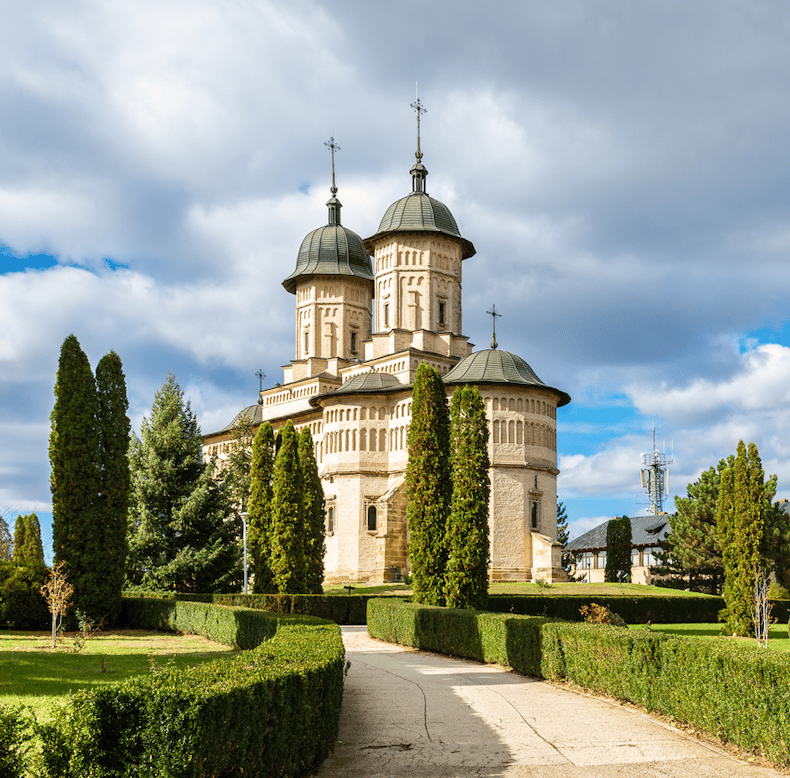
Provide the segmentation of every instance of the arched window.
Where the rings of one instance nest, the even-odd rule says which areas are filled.
[[[386,430],[382,429],[379,433],[379,451],[386,451]]]
[[[372,532],[377,531],[377,508],[373,505],[369,505],[367,511],[367,531]]]
[[[370,447],[370,451],[376,451],[376,447],[377,437],[376,430],[371,428],[369,436]]]
[[[331,535],[334,533],[335,515],[335,511],[334,507],[330,507],[327,509],[326,522],[326,534]]]
[[[364,451],[367,450],[367,431],[364,427],[360,431],[360,451]]]
[[[508,443],[515,443],[516,439],[515,436],[515,424],[512,420],[508,422]]]
[[[523,425],[522,421],[518,421],[517,425],[516,438],[516,444],[523,444]]]

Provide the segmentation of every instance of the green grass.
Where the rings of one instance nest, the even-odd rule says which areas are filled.
[[[57,702],[70,692],[91,688],[151,672],[152,664],[162,666],[171,662],[180,667],[197,664],[236,651],[231,647],[212,642],[200,636],[157,633],[145,630],[124,630],[105,634],[99,633],[90,638],[79,653],[75,653],[73,635],[65,637],[53,651],[48,632],[0,632],[0,704],[28,706],[39,720],[49,720]]]
[[[757,644],[755,638],[737,638],[722,636],[721,631],[722,624],[718,623],[689,623],[685,624],[651,624],[650,632],[655,632],[709,640],[735,641],[751,645],[757,648]],[[773,624],[769,630],[769,649],[781,651],[790,652],[790,639],[787,625],[781,624]],[[638,624],[629,626],[630,629],[639,630],[645,630],[645,625]]]

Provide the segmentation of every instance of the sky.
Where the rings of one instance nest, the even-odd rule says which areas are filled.
[[[294,356],[294,299],[280,284],[293,270],[302,237],[326,222],[332,161],[324,142],[333,136],[340,147],[336,161],[343,224],[365,237],[373,235],[388,205],[409,192],[415,147],[415,82],[425,108],[421,135],[428,193],[446,204],[478,254],[464,263],[464,332],[478,348],[488,348],[492,328],[486,311],[496,304],[498,345],[525,358],[543,382],[570,393],[573,402],[558,412],[558,491],[575,537],[612,516],[643,512],[648,501],[639,484],[640,454],[652,450],[652,434],[671,458],[667,507],[700,473],[734,451],[739,439],[757,443],[766,472],[779,474],[778,497],[790,497],[790,51],[790,5],[784,2],[507,1],[488,6],[464,0],[396,3],[244,0],[34,0],[4,5],[0,27],[0,513],[38,512],[47,536],[51,517],[48,441],[59,346],[75,333],[93,366],[112,349],[122,358],[135,431],[171,370],[207,433],[218,430],[256,398],[260,368],[267,387],[282,379],[281,367]]]

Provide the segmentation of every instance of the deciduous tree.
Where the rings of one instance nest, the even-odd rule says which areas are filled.
[[[478,389],[466,386],[456,388],[453,394],[450,409],[452,480],[451,508],[446,533],[447,559],[444,588],[446,604],[451,607],[483,609],[487,603],[489,548],[488,522],[490,489],[488,445],[488,431],[483,400]]]
[[[10,561],[13,556],[14,543],[7,523],[0,513],[0,561]]]
[[[415,601],[435,605],[444,605],[444,580],[447,558],[445,538],[452,491],[449,460],[449,418],[446,395],[443,383],[437,371],[425,363],[421,363],[416,371],[412,396],[412,418],[408,434],[408,449],[409,453],[406,476],[408,502],[407,515],[409,534],[408,552],[411,565],[412,587]]]

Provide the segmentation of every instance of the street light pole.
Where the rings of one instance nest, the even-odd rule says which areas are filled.
[[[243,542],[244,564],[244,595],[248,594],[248,572],[247,549],[247,521],[250,515],[246,512],[242,512],[240,514],[243,524]]]

